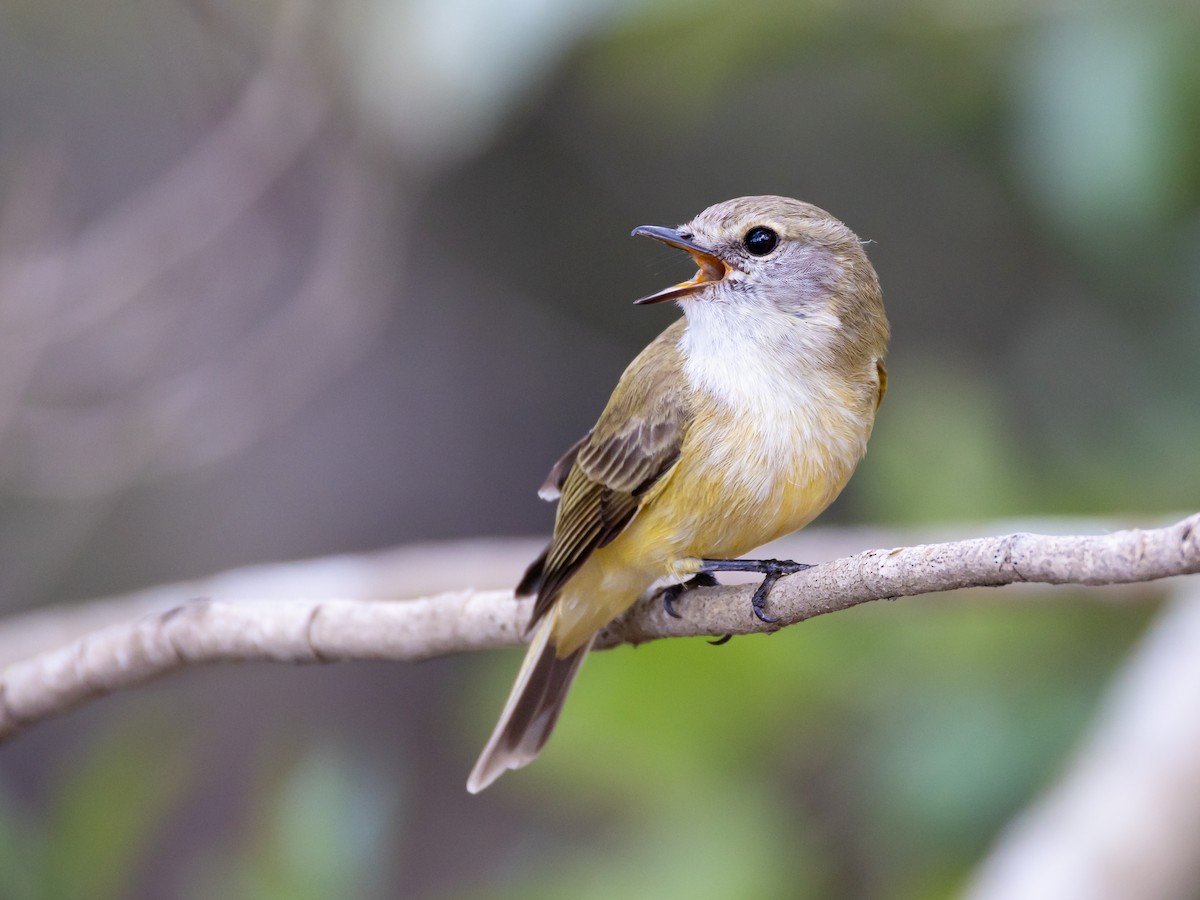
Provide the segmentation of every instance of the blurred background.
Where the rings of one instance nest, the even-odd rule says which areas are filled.
[[[682,255],[627,235],[636,224],[679,224],[713,202],[748,193],[790,194],[829,209],[870,243],[892,320],[891,385],[866,462],[823,522],[891,527],[1064,514],[1159,522],[1200,502],[1200,54],[1200,5],[1185,3],[860,2],[677,0],[351,0],[322,4],[193,0],[6,0],[0,7],[0,609],[9,614],[212,573],[235,566],[456,537],[548,534],[552,511],[534,493],[557,454],[590,426],[627,361],[678,313],[629,303],[690,273]],[[1053,780],[1155,605],[1001,593],[877,604],[715,650],[695,639],[595,655],[581,677],[555,739],[538,764],[473,798],[462,787],[519,664],[517,651],[402,665],[240,666],[186,673],[37,727],[0,751],[0,896],[8,898],[685,897],[932,898],[953,896],[1009,818]]]

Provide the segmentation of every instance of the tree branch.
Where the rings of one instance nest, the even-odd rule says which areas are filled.
[[[407,660],[520,643],[532,602],[514,599],[510,591],[465,591],[406,601],[332,599],[229,603],[216,591],[206,598],[88,634],[63,647],[14,663],[0,674],[0,741],[24,727],[93,699],[191,665],[252,660],[309,663],[369,659]],[[1058,537],[1021,534],[871,551],[832,561],[778,582],[767,608],[780,622],[769,626],[752,616],[749,600],[753,587],[728,585],[689,593],[678,603],[682,619],[669,618],[653,598],[643,600],[599,636],[600,647],[680,636],[760,633],[874,600],[978,586],[997,586],[1021,582],[1088,585],[1125,584],[1200,572],[1200,512],[1168,527],[1091,536]]]
[[[1200,572],[1200,512],[1168,527],[1147,530],[1133,529],[1097,536],[1051,536],[1022,533],[952,542],[873,550],[818,566],[780,581],[770,595],[767,612],[780,620],[775,626],[764,625],[750,613],[750,588],[724,586],[690,594],[677,606],[685,610],[683,619],[673,620],[645,601],[603,633],[601,646],[699,634],[741,634],[766,632],[870,601],[975,587],[992,587],[1018,583],[1094,586],[1135,583]],[[700,605],[699,597],[704,596],[701,621],[686,614]]]

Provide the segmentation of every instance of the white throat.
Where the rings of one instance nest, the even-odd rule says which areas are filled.
[[[709,415],[699,415],[706,424],[698,426],[713,455],[713,461],[739,489],[763,500],[810,496],[809,489],[833,492],[812,510],[812,515],[832,499],[864,453],[873,419],[842,372],[835,368],[841,324],[831,312],[799,320],[777,310],[739,308],[731,303],[700,301],[687,308],[688,323],[679,345],[684,357],[684,372],[691,388],[708,399]],[[789,492],[783,485],[803,490]]]
[[[775,310],[748,308],[746,304],[723,301],[694,301],[683,304],[688,324],[679,344],[685,359],[684,370],[690,386],[739,411],[767,414],[814,405],[825,406],[832,398],[828,395],[841,323],[834,314],[823,312],[801,320]]]

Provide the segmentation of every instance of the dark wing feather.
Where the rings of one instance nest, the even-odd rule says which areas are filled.
[[[628,367],[594,429],[566,455],[547,480],[547,487],[557,479],[561,494],[553,539],[543,559],[534,562],[521,585],[531,590],[536,581],[537,595],[531,626],[548,612],[562,587],[595,549],[605,546],[621,532],[638,511],[641,495],[674,465],[693,414],[684,399],[682,357],[677,346],[684,327],[681,319],[650,344]],[[572,463],[563,472],[557,470],[570,458]]]
[[[574,465],[580,450],[592,435],[590,431],[572,445],[556,462],[548,474],[538,492],[539,497],[548,501],[558,500],[561,496],[562,490],[568,475]],[[514,592],[517,597],[530,596],[539,592],[547,559],[550,549],[549,545],[528,567]]]
[[[517,597],[531,596],[539,591],[549,550],[548,546],[527,568],[522,578],[514,592]]]
[[[559,498],[566,479],[581,449],[593,435],[591,430],[572,445],[560,458],[551,469],[538,492],[539,496],[550,502]]]

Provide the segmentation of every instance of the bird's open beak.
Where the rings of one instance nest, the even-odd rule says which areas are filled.
[[[684,297],[707,284],[721,281],[729,270],[728,265],[711,251],[696,244],[682,235],[675,229],[657,226],[639,226],[632,231],[632,236],[645,235],[660,241],[670,246],[684,250],[690,254],[698,265],[699,271],[692,279],[675,285],[635,301],[639,305],[652,304]]]

